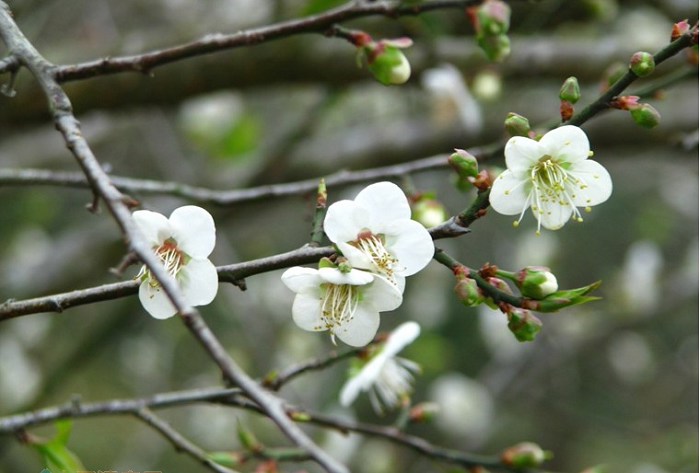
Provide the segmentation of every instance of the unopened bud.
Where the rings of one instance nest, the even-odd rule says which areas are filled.
[[[506,465],[517,469],[534,468],[538,467],[546,460],[550,459],[552,456],[551,452],[545,451],[537,444],[530,442],[523,442],[508,448],[501,453],[501,461]]]
[[[411,73],[411,68],[406,56],[399,50],[411,46],[412,42],[409,38],[401,38],[394,40],[383,40],[376,43],[373,42],[362,47],[361,49],[365,55],[368,67],[370,71],[379,82],[385,85],[397,85],[405,83],[410,77]]]
[[[567,101],[574,105],[581,97],[580,87],[577,78],[572,76],[565,80],[560,90],[559,99]]]
[[[675,41],[690,30],[690,25],[687,19],[678,22],[673,25],[671,36],[671,41]]]
[[[640,77],[644,77],[649,75],[654,72],[655,66],[655,61],[653,55],[647,52],[637,52],[632,55],[630,62],[630,68],[634,74]]]
[[[485,301],[482,291],[478,287],[477,283],[474,279],[462,276],[463,277],[458,277],[458,280],[454,288],[454,292],[461,303],[468,307],[474,307],[479,305]]]
[[[557,291],[558,287],[557,279],[554,274],[550,272],[549,268],[543,267],[531,266],[522,269],[517,276],[517,284],[523,296],[534,299],[541,299]]]
[[[431,421],[437,414],[440,410],[440,406],[436,403],[429,402],[425,402],[416,405],[412,407],[409,413],[409,421],[413,423],[426,423]]]
[[[489,59],[496,62],[501,62],[510,54],[511,50],[510,40],[508,36],[504,34],[497,35],[485,35],[477,37],[477,43]]]
[[[639,125],[646,128],[655,128],[660,122],[661,117],[658,111],[654,107],[647,103],[645,103],[630,109],[630,113],[634,121]]]
[[[639,102],[640,96],[633,96],[620,96],[615,99],[611,102],[611,106],[617,109],[624,110],[630,110],[636,108],[640,106]]]
[[[465,150],[459,149],[455,149],[455,151],[448,159],[449,164],[460,177],[465,179],[471,177],[473,178],[477,176],[478,172],[478,163],[477,158]]]
[[[438,201],[432,193],[425,193],[412,202],[412,219],[417,221],[427,228],[430,228],[438,225],[446,221],[449,217],[445,208],[442,203]]]
[[[520,308],[514,307],[507,312],[508,322],[508,327],[515,336],[518,341],[522,342],[529,341],[533,341],[541,329],[543,323],[528,310]]]
[[[525,117],[516,113],[509,112],[506,119],[504,123],[507,133],[511,136],[517,136],[528,137],[531,130],[529,120]]]
[[[493,36],[507,33],[510,25],[510,20],[511,10],[508,4],[500,0],[487,0],[479,6],[475,8],[474,25],[478,35],[488,35]]]
[[[247,458],[245,454],[238,452],[212,452],[207,454],[207,458],[212,461],[220,465],[231,468],[243,465],[247,460]]]
[[[264,447],[251,431],[244,428],[240,422],[238,425],[238,436],[242,446],[247,450],[251,452],[260,452],[264,450]]]

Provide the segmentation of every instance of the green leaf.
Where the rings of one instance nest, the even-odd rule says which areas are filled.
[[[31,445],[41,456],[45,466],[51,471],[57,471],[71,473],[86,470],[78,456],[67,448],[67,443],[69,439],[72,428],[72,422],[68,420],[63,420],[55,423],[57,433],[52,439],[48,440],[33,438],[30,443]]]

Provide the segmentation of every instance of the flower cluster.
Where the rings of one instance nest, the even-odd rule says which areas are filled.
[[[374,338],[379,326],[379,313],[397,308],[402,301],[405,278],[418,272],[431,261],[434,250],[431,236],[421,224],[411,219],[411,211],[407,198],[398,186],[389,182],[379,182],[366,187],[352,200],[342,200],[329,206],[324,222],[325,233],[342,255],[335,263],[326,260],[322,261],[319,269],[292,267],[282,275],[282,281],[297,294],[292,309],[294,322],[305,331],[329,331],[334,342],[336,337],[351,346],[364,346]]]

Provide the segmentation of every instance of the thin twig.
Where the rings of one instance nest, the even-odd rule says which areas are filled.
[[[168,48],[137,55],[116,57],[107,57],[79,64],[59,66],[53,72],[54,78],[60,82],[64,82],[123,72],[131,72],[150,73],[154,68],[174,62],[219,51],[259,44],[284,37],[310,33],[323,33],[336,23],[368,16],[384,16],[393,18],[418,15],[429,11],[451,9],[463,9],[468,6],[480,3],[483,0],[437,0],[408,6],[394,1],[370,2],[361,2],[351,1],[342,6],[316,15],[229,34],[209,34],[195,41]]]
[[[613,99],[619,95],[639,77],[630,69],[597,99],[572,117],[568,123],[572,125],[580,126],[594,116],[603,111],[610,109]],[[692,46],[693,34],[697,35],[698,24],[695,24],[691,30],[666,46],[654,55],[654,60],[656,65],[660,64],[686,48]]]
[[[156,415],[148,408],[143,408],[132,413],[137,417],[156,430],[163,436],[170,441],[178,452],[184,452],[205,466],[212,471],[219,473],[236,473],[236,471],[223,466],[211,460],[207,455],[205,451],[187,439],[165,421]]]

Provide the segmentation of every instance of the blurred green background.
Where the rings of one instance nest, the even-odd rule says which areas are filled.
[[[696,72],[650,101],[662,113],[661,125],[653,130],[639,129],[625,112],[608,112],[585,124],[596,159],[608,168],[615,184],[612,198],[585,216],[586,222],[537,236],[530,214],[516,231],[510,218],[492,212],[472,226],[472,234],[436,244],[473,268],[489,262],[514,271],[526,265],[550,265],[562,287],[577,287],[601,279],[601,301],[541,317],[545,326],[535,342],[520,345],[508,330],[502,313],[463,307],[452,295],[452,274],[436,262],[408,281],[404,305],[382,317],[382,331],[412,319],[422,324],[422,336],[401,354],[422,364],[413,402],[438,402],[442,409],[433,423],[408,429],[438,445],[491,455],[526,439],[554,452],[548,470],[572,472],[603,464],[608,472],[663,473],[698,471],[698,87]],[[86,136],[99,160],[115,175],[172,181],[225,190],[318,177],[335,172],[405,162],[493,142],[504,137],[502,121],[510,110],[527,116],[534,125],[558,119],[558,90],[565,77],[577,75],[584,91],[580,107],[596,98],[604,70],[638,50],[657,51],[667,44],[672,22],[698,19],[696,1],[547,0],[513,3],[512,56],[500,64],[488,63],[474,44],[473,33],[463,13],[454,10],[395,20],[373,18],[347,23],[379,37],[411,36],[416,44],[406,51],[414,75],[406,86],[386,89],[355,65],[353,48],[342,40],[307,35],[185,61],[156,69],[152,76],[121,74],[66,84]],[[220,385],[218,371],[176,318],[162,323],[149,317],[134,297],[71,309],[61,314],[29,315],[0,324],[0,416],[67,402],[78,394],[84,402],[146,396],[159,392]],[[214,32],[233,32],[318,11],[338,2],[311,0],[157,0],[17,0],[11,6],[20,27],[50,61],[67,64],[109,55],[131,54],[180,43]],[[0,300],[29,298],[116,281],[108,269],[118,264],[126,249],[108,213],[88,214],[89,190],[59,187],[0,185]],[[327,336],[300,331],[291,321],[292,293],[281,284],[278,271],[249,278],[247,291],[223,284],[214,303],[201,311],[233,357],[254,377],[334,351]],[[212,259],[218,266],[267,256],[298,248],[308,240],[314,203],[310,195],[220,207],[202,203],[216,218],[218,240]],[[70,444],[89,470],[207,471],[140,422],[126,416],[76,420]],[[48,120],[45,101],[25,71],[21,71],[15,99],[2,98],[0,109],[0,164],[4,169],[31,168],[76,171],[78,167]],[[252,429],[269,447],[287,443],[268,421],[243,411],[202,405],[158,412],[204,450],[238,450],[237,423]],[[354,471],[372,473],[451,471],[449,467],[383,441],[310,429],[319,442]],[[376,417],[364,396],[350,409],[340,408],[337,397],[348,365],[346,361],[287,385],[281,395],[304,408],[390,425],[395,416]],[[461,211],[475,196],[455,190],[448,169],[418,173],[398,183],[435,193],[451,214]],[[0,472],[39,472],[43,468],[37,454],[10,436],[0,437]],[[167,196],[133,194],[146,208],[166,214],[189,201]],[[353,197],[362,186],[330,187],[329,201]],[[684,66],[685,54],[664,64],[651,80]],[[282,465],[282,471],[318,471],[310,464]],[[429,80],[431,72],[447,63],[456,69]],[[30,430],[50,437],[52,426]],[[504,166],[501,156],[483,166]]]

